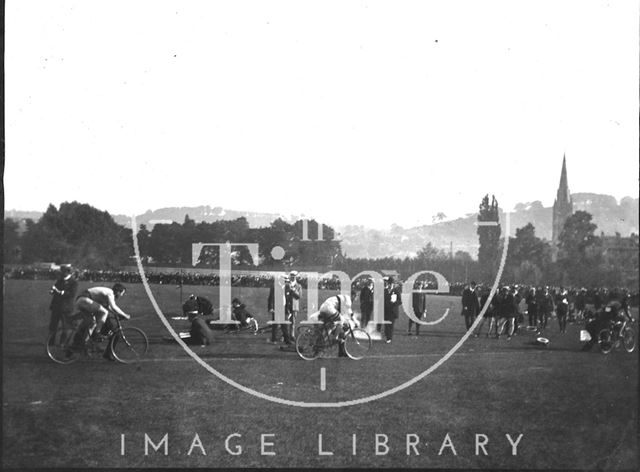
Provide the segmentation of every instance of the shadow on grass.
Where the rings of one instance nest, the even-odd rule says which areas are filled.
[[[530,341],[525,343],[521,343],[517,345],[511,346],[503,346],[503,350],[516,351],[535,351],[546,352],[544,351],[553,352],[580,352],[579,349],[565,347],[561,347],[550,345],[545,346],[538,343],[534,341]]]
[[[278,350],[268,353],[261,352],[227,353],[205,352],[196,352],[200,358],[205,359],[272,359],[282,359],[285,352]],[[296,358],[298,353],[286,351],[290,354],[293,354]]]
[[[434,338],[432,337],[441,338],[460,338],[465,334],[461,332],[442,331],[440,332],[429,332],[421,333],[417,337],[420,338],[424,337],[425,338]],[[405,332],[402,336],[408,337]],[[416,337],[416,335],[415,334],[410,337]]]

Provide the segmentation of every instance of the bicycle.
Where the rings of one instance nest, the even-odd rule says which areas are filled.
[[[608,354],[614,349],[618,349],[622,343],[622,345],[626,351],[630,353],[634,351],[636,346],[636,338],[635,333],[632,327],[628,325],[628,320],[618,321],[609,323],[607,328],[600,330],[597,340],[601,351],[604,354]]]
[[[325,324],[302,325],[297,328],[297,332],[295,344],[298,355],[305,360],[313,360],[327,353],[340,342],[344,342],[344,351],[348,357],[355,360],[359,360],[363,358],[371,348],[372,342],[370,335],[363,328],[355,328],[349,323],[345,323],[342,332],[343,336],[341,336],[339,323],[331,328]]]
[[[60,327],[56,332],[49,335],[46,344],[47,355],[55,362],[61,364],[69,364],[78,360],[82,355],[91,358],[106,351],[102,342],[107,341],[108,353],[119,362],[126,364],[137,362],[148,351],[149,343],[146,334],[139,328],[131,326],[123,327],[119,316],[115,315],[116,328],[103,336],[91,337],[80,346],[74,346],[74,339],[80,336],[85,337],[87,329],[82,321],[84,315],[76,314],[70,320],[73,326],[70,328]]]

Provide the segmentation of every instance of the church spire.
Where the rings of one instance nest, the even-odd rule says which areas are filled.
[[[566,165],[566,155],[563,155],[563,160],[560,181],[556,200],[563,200],[570,201],[571,199],[569,191],[568,184]]]
[[[568,185],[566,162],[566,155],[564,155],[563,160],[559,186],[557,190],[557,194],[553,208],[552,235],[552,241],[554,245],[558,244],[560,235],[564,226],[566,219],[573,214],[573,206],[571,196]]]

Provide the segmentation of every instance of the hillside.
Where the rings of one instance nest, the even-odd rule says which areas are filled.
[[[418,250],[429,242],[433,245],[444,250],[465,251],[469,253],[475,258],[477,254],[478,242],[475,223],[477,214],[470,214],[463,218],[407,229],[396,226],[386,230],[375,230],[358,226],[349,226],[337,229],[342,235],[342,250],[350,257],[383,257],[391,255],[402,257],[414,255]],[[619,204],[613,196],[588,193],[577,193],[572,195],[575,209],[590,212],[597,227],[597,234],[603,232],[608,235],[613,235],[617,232],[624,236],[639,232],[639,198],[624,197]],[[510,218],[511,236],[515,235],[516,230],[531,222],[536,229],[536,236],[549,240],[552,236],[552,207],[544,207],[540,201],[516,204]],[[501,221],[504,221],[504,213],[501,213]]]
[[[402,257],[413,255],[430,241],[433,245],[444,250],[465,251],[476,257],[478,244],[475,222],[477,214],[473,213],[461,218],[412,228],[404,228],[394,225],[387,229],[376,229],[353,225],[335,228],[340,235],[343,253],[350,257],[363,257],[378,258],[391,256]],[[584,210],[593,215],[593,221],[598,227],[597,232],[612,235],[617,232],[624,236],[639,232],[639,198],[624,197],[619,204],[613,196],[590,193],[577,193],[572,195],[575,210]],[[209,222],[245,217],[251,227],[267,227],[274,219],[281,218],[290,222],[295,222],[296,216],[222,209],[221,207],[199,206],[197,207],[170,207],[146,212],[136,217],[137,224],[146,224],[150,230],[158,222],[183,222],[186,215],[198,222],[202,221]],[[530,222],[535,226],[537,236],[546,239],[551,239],[552,208],[543,206],[540,201],[517,204],[511,214],[511,235],[515,235],[516,229],[524,226]],[[38,212],[24,212],[12,210],[5,212],[5,217],[21,220],[28,218],[36,220],[43,214]],[[112,215],[115,221],[124,226],[129,227],[131,222],[130,217],[125,215]],[[504,213],[500,220],[504,221]]]

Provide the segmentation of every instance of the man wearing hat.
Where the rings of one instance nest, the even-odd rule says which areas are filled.
[[[371,318],[373,311],[373,288],[374,284],[372,279],[368,279],[360,291],[360,301],[361,321],[361,325],[365,330]]]
[[[513,288],[508,286],[503,286],[498,296],[497,307],[498,317],[496,337],[497,339],[501,335],[504,329],[508,326],[507,335],[507,339],[511,339],[514,332],[517,307],[515,301]]]
[[[479,302],[476,289],[476,282],[472,280],[471,284],[464,289],[462,295],[462,308],[461,315],[464,317],[466,329],[469,330],[480,311]]]
[[[385,277],[384,304],[384,320],[392,322],[384,325],[385,343],[391,343],[393,335],[394,324],[399,315],[399,308],[402,302],[401,299],[401,287],[395,284],[395,279],[391,276]]]
[[[205,298],[191,294],[182,307],[184,316],[187,316],[191,323],[190,336],[190,343],[203,346],[211,344],[213,340],[213,333],[207,324],[204,317],[212,314],[213,310],[212,304]]]
[[[49,327],[49,334],[55,333],[60,323],[66,328],[67,322],[67,318],[72,314],[74,307],[74,303],[77,290],[77,282],[72,272],[72,266],[69,264],[64,264],[60,266],[60,275],[52,287],[50,291],[52,298],[50,305],[51,315]]]
[[[283,324],[272,324],[271,333],[271,338],[267,342],[272,344],[276,344],[278,339],[277,332],[278,327],[280,327],[285,345],[290,346],[292,345],[287,325]],[[271,285],[268,297],[267,306],[268,311],[271,315],[272,321],[275,320],[275,293],[274,284],[279,282],[274,280],[274,283]]]
[[[301,291],[300,285],[297,281],[298,271],[291,271],[289,275],[289,279],[286,281],[284,289],[285,299],[285,315],[291,323],[288,327],[289,331],[289,337],[293,340],[295,331],[295,325],[299,308],[299,302]]]

